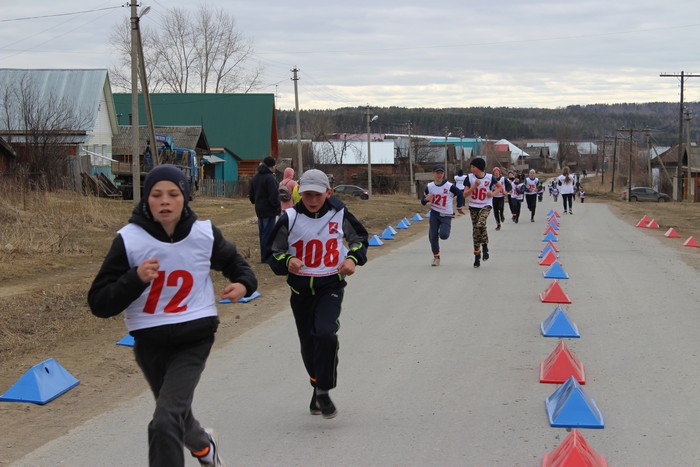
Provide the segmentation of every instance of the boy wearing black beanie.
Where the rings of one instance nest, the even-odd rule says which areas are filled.
[[[492,199],[494,192],[498,193],[502,191],[502,185],[494,180],[491,174],[485,172],[486,164],[485,160],[477,157],[470,161],[470,166],[471,172],[465,182],[464,198],[468,200],[473,229],[474,262],[473,266],[476,268],[480,267],[482,257],[484,261],[489,259],[487,224],[487,220],[492,208]]]

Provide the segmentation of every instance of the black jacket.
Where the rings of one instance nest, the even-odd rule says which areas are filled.
[[[344,287],[346,283],[343,276],[339,274],[322,277],[315,277],[296,275],[288,272],[288,262],[293,257],[289,252],[288,236],[290,230],[295,227],[289,225],[289,218],[286,212],[283,212],[276,224],[268,242],[268,247],[272,253],[267,261],[275,275],[287,275],[287,282],[297,293],[312,293],[317,290],[327,287],[340,288]],[[337,219],[342,226],[345,239],[348,245],[348,252],[346,257],[352,259],[357,265],[362,266],[367,262],[368,233],[364,226],[350,213],[342,202],[336,198],[330,197],[326,201],[323,207],[316,213],[310,213],[301,201],[292,207],[301,215],[314,218],[322,217],[330,210],[338,211],[343,210],[344,214],[342,219]]]
[[[137,275],[137,267],[130,267],[124,243],[120,234],[116,236],[88,293],[88,303],[92,313],[96,316],[105,318],[117,315],[127,308],[129,304],[138,298],[149,285],[142,282]],[[211,257],[211,269],[219,271],[232,282],[241,282],[246,288],[246,296],[250,296],[257,288],[257,280],[251,268],[245,260],[237,251],[235,245],[225,240],[219,229],[212,225],[214,240]],[[160,224],[153,220],[146,203],[142,201],[133,211],[128,223],[133,223],[143,228],[152,236],[162,242],[174,243],[183,239],[189,234],[197,216],[186,206],[172,237],[168,236]],[[149,332],[149,329],[168,328],[179,325],[167,325],[138,331]]]
[[[269,218],[278,216],[281,211],[281,203],[279,197],[279,185],[270,168],[263,164],[258,165],[257,173],[252,177],[248,196],[251,203],[255,205],[256,216],[259,218]]]

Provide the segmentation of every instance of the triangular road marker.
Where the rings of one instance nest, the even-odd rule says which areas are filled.
[[[660,228],[659,224],[654,220],[656,219],[652,219],[647,225],[646,227],[649,228],[659,229]]]
[[[387,228],[381,233],[380,238],[383,240],[394,240],[394,238],[392,232]]]
[[[543,272],[544,278],[555,279],[569,279],[569,275],[564,271],[559,261],[554,261],[551,265],[547,271]]]
[[[541,467],[607,467],[607,463],[606,459],[595,451],[587,442],[583,436],[577,429],[573,429],[557,448],[545,454]]]
[[[396,229],[408,229],[408,225],[405,224],[404,220],[402,220],[397,224]]]
[[[560,256],[554,251],[558,251],[554,246],[553,248],[553,243],[549,242],[548,242],[546,246],[543,249],[538,256],[538,258],[544,258],[547,254],[549,251],[553,252],[555,257],[557,258]]]
[[[647,226],[651,219],[646,216],[648,215],[644,215],[640,220],[635,226],[641,228],[647,228]]]
[[[575,378],[572,376],[549,397],[546,400],[546,408],[548,415],[550,426],[555,427],[578,428],[604,428],[603,416],[594,400],[587,396]]]
[[[412,218],[411,220],[416,221],[423,221],[423,219],[418,212]]]
[[[670,238],[680,238],[680,236],[676,231],[674,228],[669,228],[667,232],[664,235],[665,237]]]
[[[573,338],[580,338],[580,334],[576,324],[571,322],[566,315],[560,305],[558,305],[548,318],[541,323],[541,331],[544,337]]]
[[[34,366],[29,370],[4,394],[0,397],[0,401],[37,403],[42,405],[51,401],[79,384],[80,381],[63,368],[55,359],[51,358]]]
[[[538,264],[541,266],[550,266],[557,261],[557,257],[554,252],[550,249],[546,253],[544,257],[540,260]]]
[[[383,246],[384,243],[381,240],[376,234],[369,239],[368,245],[371,246]]]
[[[547,235],[547,234],[551,233],[555,235],[558,235],[557,231],[554,229],[552,225],[549,225],[543,234],[543,235]]]
[[[548,241],[554,242],[558,242],[557,236],[554,233],[550,232],[544,237],[542,241],[545,242],[550,242]]]
[[[585,384],[585,374],[583,365],[571,351],[567,346],[564,341],[560,341],[551,354],[541,363],[540,370],[540,383],[546,383],[563,384],[569,377],[573,377],[577,380],[579,384]]]
[[[554,243],[550,241],[549,243],[548,241],[548,245],[551,246],[551,247],[555,253],[559,253],[560,250],[557,247]]]
[[[133,347],[134,345],[134,338],[128,332],[123,338],[116,343],[116,345],[120,346]]]
[[[540,298],[543,303],[553,303],[568,304],[572,303],[568,296],[564,292],[556,279],[540,294]]]
[[[683,244],[683,246],[690,247],[700,248],[700,245],[698,244],[693,236],[690,236]]]

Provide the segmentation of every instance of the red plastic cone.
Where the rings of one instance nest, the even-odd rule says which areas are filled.
[[[583,365],[569,349],[566,345],[564,341],[560,342],[551,354],[541,363],[540,372],[540,383],[550,383],[561,384],[565,383],[568,378],[572,376],[581,384],[585,384],[585,374]]]
[[[652,219],[647,225],[646,227],[649,228],[653,228],[657,229],[660,228],[659,224],[654,220],[656,219]]]
[[[646,228],[650,220],[645,214],[636,225],[636,227],[645,228]]]
[[[670,238],[679,238],[680,236],[675,230],[674,228],[669,228],[669,229],[664,235],[665,237]]]
[[[552,233],[555,235],[558,235],[558,232],[551,226],[553,225],[549,225],[548,227],[543,234],[543,235],[547,236],[546,235],[551,232]]]
[[[551,303],[568,304],[572,303],[568,296],[564,292],[556,279],[540,294],[540,298],[543,303]]]
[[[690,236],[683,244],[683,246],[690,247],[700,248],[700,246],[696,241],[693,236]]]
[[[540,260],[538,264],[542,266],[550,266],[555,262],[557,261],[557,258],[554,252],[550,249],[551,250],[548,250],[546,255]]]
[[[557,448],[545,454],[542,464],[543,467],[607,467],[607,463],[604,457],[597,453],[588,443],[583,436],[577,429],[573,429]]]
[[[548,220],[549,223],[555,225],[556,227],[560,227],[556,216],[552,215]]]

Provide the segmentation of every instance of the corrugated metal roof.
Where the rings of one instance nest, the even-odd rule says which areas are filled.
[[[171,137],[175,148],[199,149],[203,152],[209,152],[210,149],[205,135],[201,126],[154,126],[156,135],[163,135]],[[131,143],[132,131],[131,126],[120,125],[119,132],[113,139],[113,155],[124,155],[131,154]],[[139,133],[140,147],[145,149],[146,143],[149,138],[148,130],[146,126],[139,126]]]
[[[35,96],[37,105],[44,107],[46,102],[50,101],[63,103],[79,115],[83,128],[72,128],[72,130],[80,130],[89,131],[93,129],[97,116],[100,97],[108,80],[107,69],[0,69],[0,89],[11,89],[27,82]],[[24,129],[18,114],[14,114],[9,117],[11,122],[8,126],[4,115],[0,116],[0,121],[4,128]]]
[[[273,94],[217,94],[187,93],[179,94],[166,93],[162,94],[151,94],[151,103],[155,125],[201,125],[206,133],[211,146],[227,148],[243,160],[260,160],[269,155],[278,155],[278,146],[275,111]],[[114,99],[118,114],[127,115],[131,114],[131,95],[116,93]],[[147,123],[141,97],[139,96],[139,120],[141,124]]]

